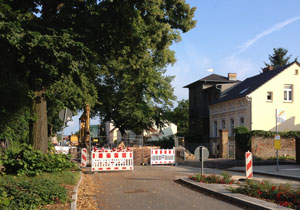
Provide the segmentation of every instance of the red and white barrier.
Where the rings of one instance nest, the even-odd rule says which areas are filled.
[[[86,167],[87,165],[87,150],[88,149],[85,148],[81,149],[81,165],[82,167]]]
[[[117,150],[100,150],[94,149],[92,152],[92,159],[91,170],[94,171],[107,171],[126,170],[133,170],[133,152],[131,151]]]
[[[245,163],[246,168],[245,166],[246,170],[246,178],[249,179],[247,178],[252,178],[253,176],[253,162],[252,153],[248,151],[248,152],[245,153],[245,161],[246,165]]]
[[[151,165],[160,164],[175,164],[175,148],[173,149],[151,149]]]

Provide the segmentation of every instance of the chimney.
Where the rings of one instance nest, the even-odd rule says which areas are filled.
[[[270,71],[274,69],[274,66],[266,66],[266,67],[262,69],[263,73]]]
[[[235,73],[228,73],[228,80],[232,81],[236,81],[237,79],[237,74]]]

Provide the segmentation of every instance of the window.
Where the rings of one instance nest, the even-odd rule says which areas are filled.
[[[234,118],[230,119],[230,135],[233,136],[234,134],[234,119],[232,119]]]
[[[217,121],[214,121],[214,136],[217,137],[218,135],[218,128]]]
[[[293,85],[284,85],[284,101],[287,102],[292,102],[292,98],[293,92],[292,94]]]
[[[267,101],[272,101],[273,97],[273,92],[267,92]]]
[[[295,73],[295,75],[298,75],[298,70],[296,68]]]
[[[222,129],[225,129],[226,127],[225,120],[223,118],[221,122],[222,122]]]
[[[244,117],[240,117],[240,126],[244,126]]]

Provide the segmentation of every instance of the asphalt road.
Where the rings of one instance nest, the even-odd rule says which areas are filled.
[[[211,210],[218,209],[227,210],[243,209],[229,203],[222,201],[210,196],[200,193],[178,184],[174,180],[179,177],[186,176],[195,172],[194,169],[184,167],[164,166],[137,166],[133,171],[96,173],[92,175],[94,184],[97,188],[97,193],[96,198],[98,206],[101,210],[145,210],[149,209],[156,210],[188,210],[193,209],[202,210],[207,209]]]

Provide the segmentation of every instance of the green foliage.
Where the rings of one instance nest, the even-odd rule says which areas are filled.
[[[146,144],[150,145],[159,146],[160,146],[161,149],[172,149],[174,146],[174,138],[172,137],[168,137],[170,138],[163,138],[162,140],[154,141],[147,142]]]
[[[189,132],[189,102],[190,101],[182,99],[184,100],[178,101],[177,107],[172,110],[168,111],[166,114],[167,116],[167,120],[177,125],[177,135],[180,136],[187,136]]]
[[[26,144],[22,144],[20,150],[7,150],[2,157],[3,165],[6,169],[6,173],[15,173],[19,175],[23,174],[32,176],[41,174],[43,172],[48,172],[61,171],[66,169],[75,167],[75,163],[71,162],[70,157],[66,155],[60,154],[44,154],[37,150],[33,150],[32,146]]]
[[[243,184],[242,184],[237,188],[232,188],[229,190],[235,193],[239,193],[254,197],[265,199],[276,203],[280,205],[297,209],[300,205],[300,189],[296,190],[291,189],[291,186],[287,184],[278,186],[268,181],[264,181],[260,182],[253,180],[248,180]]]
[[[278,68],[286,65],[290,63],[290,61],[291,55],[287,56],[288,50],[283,48],[273,48],[273,52],[274,51],[272,55],[269,55],[269,58],[270,64],[266,63],[265,64],[266,67],[271,66],[275,67],[273,68]]]
[[[229,173],[225,172],[224,172],[220,174],[222,175],[217,175],[213,174],[209,175],[204,175],[196,174],[195,176],[189,177],[193,180],[204,183],[217,184],[232,184],[235,182],[231,179],[231,175]]]
[[[63,187],[59,185],[56,181],[47,179],[36,179],[30,180],[23,177],[21,179],[14,177],[5,177],[5,179],[0,180],[0,205],[0,210],[23,209],[37,209],[38,206],[60,202],[67,202],[67,190]]]
[[[13,111],[7,108],[8,107],[3,107],[2,112],[0,110],[0,139],[7,140],[13,145],[12,141],[15,140],[22,143],[28,143],[29,133],[29,128],[30,114],[29,109],[28,107],[24,107],[17,111]]]
[[[167,1],[156,1],[155,3],[144,0],[142,1],[102,1],[106,8],[102,13],[106,21],[103,22],[104,33],[101,33],[104,44],[108,39],[117,48],[103,52],[107,62],[102,64],[102,68],[106,70],[103,77],[99,77],[96,83],[98,91],[98,100],[100,103],[95,108],[95,113],[100,113],[103,121],[113,121],[115,125],[123,134],[125,130],[132,130],[138,134],[152,127],[154,123],[159,127],[163,125],[166,121],[165,112],[172,106],[172,102],[175,98],[171,84],[173,77],[167,76],[165,74],[167,66],[175,62],[174,52],[170,48],[172,42],[180,40],[180,30],[186,32],[195,26],[195,22],[193,19],[195,8],[190,8],[188,4],[181,0]],[[130,34],[130,36],[124,36],[124,34]]]
[[[62,129],[63,123],[58,117],[59,111],[67,107],[75,113],[78,109],[82,109],[87,102],[92,108],[96,102],[97,94],[96,90],[94,86],[87,78],[82,75],[78,76],[78,81],[79,79],[81,84],[80,86],[74,82],[72,77],[70,75],[64,77],[60,80],[56,82],[48,89],[46,93],[47,101],[47,105],[48,109],[47,110],[48,119],[49,135],[53,134]]]
[[[268,138],[272,138],[276,135],[279,134],[281,137],[286,138],[291,138],[300,137],[300,131],[296,131],[280,132],[277,133],[272,131],[254,130],[249,132],[246,127],[238,127],[236,128],[235,129],[235,137],[237,146],[244,151],[250,150],[251,148],[251,137],[255,136]]]
[[[251,150],[251,135],[246,127],[240,126],[242,127],[239,127],[235,128],[235,137],[237,148],[238,148],[244,152],[248,150]]]
[[[50,135],[61,128],[62,124],[57,118],[57,114],[61,108],[68,106],[72,111],[77,111],[85,103],[97,104],[93,114],[101,114],[102,119],[114,122],[123,134],[125,130],[132,130],[139,133],[155,124],[161,126],[166,121],[163,114],[172,104],[175,98],[171,84],[173,77],[165,75],[167,66],[175,62],[174,52],[169,48],[173,43],[180,40],[180,32],[186,32],[193,28],[197,22],[193,20],[195,8],[191,8],[184,0],[160,1],[155,2],[144,0],[123,1],[117,0],[90,1],[66,0],[59,1],[47,0],[42,1],[30,0],[22,2],[3,0],[0,4],[0,70],[0,87],[8,87],[4,99],[0,103],[0,117],[2,111],[1,103],[8,100],[9,92],[16,92],[18,97],[11,97],[10,105],[18,104],[17,111],[24,107],[30,107],[30,103],[38,101],[39,97],[31,97],[29,103],[25,103],[21,98],[26,98],[34,92],[45,91],[41,98],[46,98],[49,103],[48,107],[49,127]],[[46,133],[47,126],[40,122],[43,132],[39,132],[32,129],[33,142],[44,151],[47,142],[45,137],[39,134]],[[28,121],[32,126],[39,122],[32,119]],[[5,108],[8,117],[14,112]],[[36,116],[37,110],[33,108],[32,116]],[[45,118],[45,112],[38,119]],[[15,86],[17,91],[11,91]]]
[[[253,136],[269,137],[273,137],[277,134],[276,132],[268,131],[256,130],[254,130],[250,132],[250,135]],[[282,137],[287,138],[291,138],[300,137],[300,131],[288,131],[286,132],[278,132],[278,134],[279,135]]]

